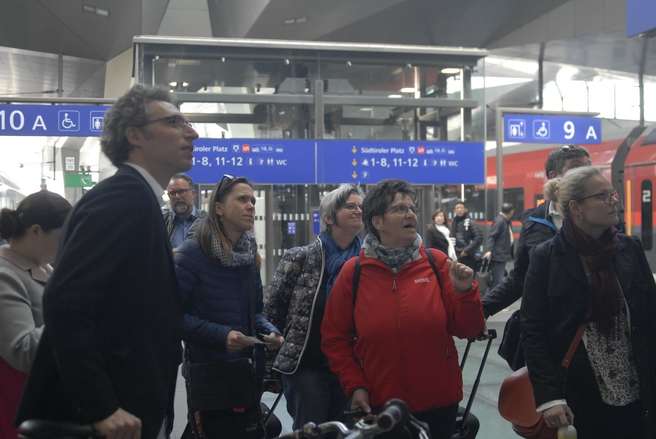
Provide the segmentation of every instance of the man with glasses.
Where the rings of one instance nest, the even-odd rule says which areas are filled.
[[[529,257],[531,250],[539,244],[552,238],[560,228],[563,222],[562,216],[552,201],[547,200],[541,206],[525,211],[522,215],[522,228],[518,239],[513,268],[503,281],[487,291],[482,300],[485,317],[493,315],[512,304],[522,296],[524,281],[529,265]],[[570,169],[591,165],[590,155],[586,149],[577,145],[564,145],[550,153],[545,164],[545,175],[547,179],[561,177]],[[499,353],[515,371],[524,365],[523,355],[519,344],[519,315],[517,311],[508,320]]]
[[[173,176],[170,181],[167,188],[167,193],[169,200],[169,207],[163,209],[164,219],[167,233],[173,248],[179,247],[188,235],[193,223],[198,219],[202,219],[206,216],[205,212],[199,211],[194,204],[194,197],[196,193],[193,187],[193,180],[182,172]]]
[[[162,194],[172,175],[189,170],[192,164],[193,141],[199,136],[173,103],[167,91],[134,86],[106,114],[101,146],[104,153],[118,169],[115,175],[100,182],[77,203],[64,227],[62,244],[54,272],[44,292],[45,327],[18,414],[18,421],[36,418],[93,425],[98,435],[110,439],[166,438],[170,430],[177,369],[181,358],[182,309],[177,294],[172,252],[161,213]]]

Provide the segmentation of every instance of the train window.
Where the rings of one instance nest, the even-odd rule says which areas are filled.
[[[653,216],[652,201],[653,191],[652,182],[649,180],[643,180],[641,184],[640,201],[641,199],[641,235],[643,246],[645,250],[651,250],[653,247]]]

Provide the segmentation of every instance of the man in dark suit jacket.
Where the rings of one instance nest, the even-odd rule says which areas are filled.
[[[67,221],[56,269],[44,292],[45,328],[18,414],[18,422],[34,418],[92,424],[99,433],[107,438],[136,439],[165,437],[170,430],[175,383],[180,356],[180,332],[182,313],[176,290],[177,286],[169,241],[165,231],[160,206],[163,189],[172,175],[189,169],[192,163],[193,141],[198,135],[171,101],[168,92],[135,86],[106,113],[102,150],[118,168],[115,175],[99,183],[78,202]]]
[[[489,289],[500,283],[504,276],[507,262],[511,261],[513,253],[512,250],[513,239],[511,225],[511,219],[514,213],[514,209],[512,205],[508,203],[503,203],[501,211],[497,217],[494,224],[490,230],[487,239],[487,247],[488,251],[484,254],[483,258],[490,260],[490,270],[492,277],[491,282],[488,281]]]

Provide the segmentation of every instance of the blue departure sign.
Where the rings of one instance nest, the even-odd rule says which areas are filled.
[[[592,117],[544,114],[522,114],[504,113],[504,140],[513,142],[559,144],[577,143],[582,144],[600,144],[602,139],[601,126],[601,119]]]
[[[374,140],[335,140],[325,141],[319,140],[317,151],[317,183],[341,183],[350,182],[362,184],[372,184],[387,178],[403,179],[415,184],[437,184],[441,183],[458,184],[464,183],[475,184],[484,183],[484,144],[479,142],[378,141]]]
[[[656,29],[656,2],[653,0],[626,0],[626,35],[629,37],[633,37]]]
[[[104,116],[109,107],[96,105],[34,105],[12,104],[1,104],[0,109],[0,135],[5,136],[68,136],[78,137],[101,136],[104,125]]]
[[[193,166],[189,173],[194,182],[202,184],[215,184],[220,180],[223,174],[229,174],[237,176],[245,176],[255,183],[280,184],[310,184],[315,183],[314,165],[315,161],[315,140],[261,139],[239,139],[235,138],[221,139],[202,138],[194,141],[194,151]]]

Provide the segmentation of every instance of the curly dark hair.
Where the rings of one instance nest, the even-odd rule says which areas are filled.
[[[116,167],[126,161],[133,146],[129,142],[126,135],[128,128],[142,126],[147,123],[146,108],[147,104],[154,101],[161,101],[175,104],[168,91],[157,88],[151,88],[135,85],[117,101],[107,112],[104,119],[104,129],[101,141],[101,147],[103,152]]]
[[[367,192],[366,196],[363,202],[363,219],[365,227],[368,233],[372,233],[379,239],[381,239],[373,224],[373,217],[384,215],[387,210],[392,203],[397,193],[409,196],[415,201],[416,199],[416,192],[409,183],[403,180],[383,180]]]
[[[551,171],[557,175],[561,175],[566,161],[570,159],[586,157],[590,158],[589,152],[584,148],[578,145],[572,144],[564,145],[550,152],[550,153],[545,164],[545,178],[553,178],[549,175]]]

